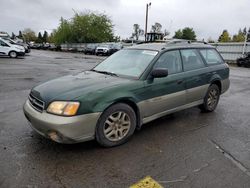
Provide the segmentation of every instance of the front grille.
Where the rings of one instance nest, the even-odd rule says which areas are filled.
[[[42,112],[44,110],[44,106],[45,106],[43,101],[35,97],[31,94],[29,96],[29,101],[32,107],[36,110],[40,112]]]

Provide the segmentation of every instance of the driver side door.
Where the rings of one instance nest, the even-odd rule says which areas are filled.
[[[9,51],[9,48],[11,47],[7,46],[9,45],[4,42],[5,41],[0,40],[0,54],[3,55],[8,55]]]
[[[186,101],[186,94],[184,80],[185,75],[184,75],[181,58],[179,50],[171,50],[173,51],[168,51],[162,54],[159,58],[155,64],[153,68],[167,68],[169,73],[168,77],[149,79],[144,81],[145,91],[147,94],[147,100],[142,101],[139,105],[143,120],[149,118],[151,116],[160,116],[168,111],[178,107],[184,105]]]

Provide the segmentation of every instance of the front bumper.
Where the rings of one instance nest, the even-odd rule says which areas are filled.
[[[96,113],[86,114],[77,116],[67,117],[59,116],[47,113],[45,110],[41,113],[37,111],[31,106],[29,101],[27,100],[24,105],[23,109],[24,113],[30,124],[33,129],[40,134],[45,137],[53,140],[60,143],[73,143],[82,142],[94,139],[95,135],[95,130],[97,122],[101,114],[100,112]]]
[[[25,52],[17,52],[17,55],[20,56],[24,56],[25,54]]]
[[[29,48],[25,48],[25,53],[30,53],[31,50]]]

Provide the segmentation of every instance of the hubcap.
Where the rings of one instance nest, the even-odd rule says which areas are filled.
[[[10,55],[12,57],[16,57],[16,53],[15,52],[11,52]]]
[[[119,111],[112,114],[107,118],[104,124],[104,134],[107,139],[111,141],[117,141],[121,140],[127,135],[129,131],[131,126],[131,122],[129,117],[127,113]]]
[[[218,100],[219,94],[218,96],[219,92],[215,89],[211,89],[208,95],[207,104],[209,109],[214,109],[216,107]]]

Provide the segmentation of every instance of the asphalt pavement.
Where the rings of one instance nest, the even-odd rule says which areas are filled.
[[[32,188],[49,187],[53,188],[66,187],[89,187],[112,188],[128,187],[147,176],[151,177],[164,187],[179,188],[250,188],[250,69],[245,68],[231,67],[230,78],[232,87],[221,98],[216,111],[212,113],[201,113],[198,108],[191,108],[156,120],[143,126],[141,130],[136,132],[129,142],[121,146],[107,149],[101,147],[94,141],[71,145],[59,144],[41,137],[30,128],[23,114],[22,107],[32,87],[48,80],[61,76],[79,72],[91,68],[106,57],[86,56],[82,54],[44,51],[33,50],[29,55],[22,58],[12,59],[5,57],[0,57],[0,188],[18,188],[23,187]]]

